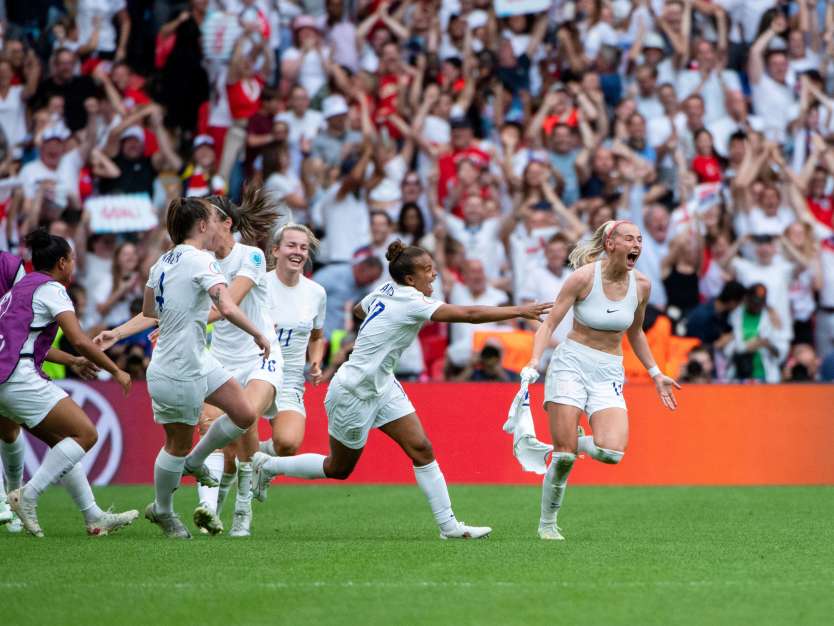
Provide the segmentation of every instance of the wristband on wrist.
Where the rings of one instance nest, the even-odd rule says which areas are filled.
[[[648,373],[650,377],[650,378],[654,378],[659,375],[661,374],[661,372],[660,368],[656,365],[648,369]]]

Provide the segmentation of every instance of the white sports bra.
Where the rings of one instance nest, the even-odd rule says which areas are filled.
[[[639,304],[637,289],[637,281],[634,275],[634,270],[629,271],[629,282],[626,295],[622,300],[612,301],[605,295],[602,282],[601,261],[595,261],[594,266],[594,276],[592,289],[587,297],[573,305],[574,316],[581,324],[596,330],[622,332],[629,328],[633,321],[635,312]]]

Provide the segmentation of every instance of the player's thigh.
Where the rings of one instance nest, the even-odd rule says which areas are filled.
[[[593,433],[594,442],[598,447],[612,450],[625,451],[628,441],[629,429],[627,411],[619,407],[611,407],[594,412],[590,417],[590,422]]]
[[[248,428],[256,420],[256,413],[250,401],[246,396],[240,384],[234,378],[230,378],[212,392],[206,399],[207,402],[223,410],[236,425],[242,428]]]
[[[555,452],[576,452],[578,440],[577,429],[582,412],[580,408],[572,405],[546,401],[545,405],[548,415],[551,434]]]
[[[20,432],[20,426],[8,418],[0,416],[0,441],[10,444],[17,440]]]
[[[51,447],[66,438],[74,438],[85,450],[89,450],[97,441],[97,432],[92,422],[82,409],[70,397],[65,397],[54,406],[40,423],[30,429],[33,434]]]
[[[251,379],[244,388],[244,394],[250,402],[256,413],[260,416],[264,415],[269,407],[274,404],[276,393],[275,387],[270,383],[261,379]]]
[[[294,410],[286,410],[280,412],[271,420],[273,445],[278,456],[289,456],[295,454],[303,441],[306,425],[306,419],[304,415]]]
[[[413,412],[383,425],[379,429],[396,442],[416,465],[421,466],[430,463],[434,460],[433,449],[417,414]]]

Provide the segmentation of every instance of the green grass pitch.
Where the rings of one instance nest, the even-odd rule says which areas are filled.
[[[254,536],[247,539],[196,536],[192,541],[164,540],[157,528],[141,518],[131,527],[112,537],[88,538],[68,496],[54,487],[43,496],[39,510],[46,539],[11,535],[0,528],[0,624],[40,624],[297,624],[302,625],[343,624],[576,624],[611,625],[831,624],[834,619],[834,496],[833,488],[569,488],[560,522],[567,542],[546,542],[536,539],[539,491],[529,487],[451,487],[456,514],[468,523],[493,525],[493,536],[485,541],[440,542],[424,499],[416,486],[275,486],[265,504],[255,503]],[[100,505],[142,509],[151,498],[150,487],[97,488]],[[177,508],[191,527],[190,512],[196,500],[194,487],[182,487],[176,495]]]

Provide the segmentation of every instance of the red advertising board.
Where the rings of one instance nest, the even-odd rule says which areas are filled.
[[[679,393],[680,409],[672,413],[662,408],[651,385],[626,385],[631,421],[630,445],[620,466],[604,465],[585,458],[570,476],[573,484],[687,485],[834,484],[834,457],[829,453],[834,436],[834,385],[687,386]],[[518,387],[508,384],[430,384],[405,385],[406,389],[423,422],[449,483],[538,483],[541,477],[523,472],[512,454],[512,439],[500,429]],[[98,424],[101,440],[84,461],[95,484],[152,482],[153,462],[163,440],[161,427],[153,423],[146,386],[138,382],[126,399],[115,383],[61,382]],[[363,483],[413,483],[411,464],[398,447],[379,432],[373,432],[351,481]],[[325,387],[308,389],[306,400],[308,415],[307,434],[301,451],[327,453],[328,437],[323,402]],[[541,407],[542,384],[531,386],[533,411],[540,440],[550,441],[546,415]],[[38,443],[27,450],[27,472],[34,470],[44,448]],[[268,423],[261,423],[262,439],[268,435]]]

